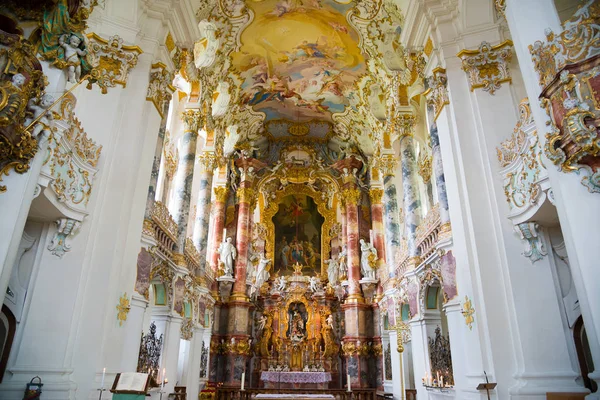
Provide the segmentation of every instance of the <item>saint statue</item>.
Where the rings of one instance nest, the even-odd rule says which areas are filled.
[[[340,279],[344,279],[343,280],[347,279],[347,248],[346,244],[344,244],[341,251],[338,255],[339,269],[339,273]]]
[[[262,253],[260,259],[258,265],[256,276],[255,283],[256,290],[259,291],[263,284],[269,279],[270,275],[267,269],[267,267],[271,261],[270,259],[266,259]]]
[[[288,337],[294,342],[299,342],[305,339],[307,334],[306,329],[306,320],[305,311],[304,314],[301,310],[302,306],[297,303],[293,303],[290,307],[288,313],[289,317],[288,328]]]
[[[361,251],[361,271],[364,279],[375,279],[375,270],[377,258],[377,251],[370,242],[365,242],[365,239],[360,239]]]
[[[220,256],[220,260],[223,265],[224,276],[231,278],[233,274],[234,261],[237,255],[237,251],[235,247],[232,243],[232,238],[228,237],[225,242],[221,243],[219,247],[218,252]]]
[[[339,265],[337,260],[334,256],[331,259],[323,261],[328,265],[328,267],[327,271],[329,283],[331,287],[335,287],[336,286],[338,281]]]

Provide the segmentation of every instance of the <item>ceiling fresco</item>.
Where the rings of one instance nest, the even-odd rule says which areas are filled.
[[[347,22],[346,15],[353,5],[338,3],[332,0],[267,0],[259,2],[246,2],[254,14],[254,19],[244,30],[241,36],[241,49],[233,55],[233,65],[239,73],[243,82],[241,88],[241,102],[266,115],[265,122],[280,121],[279,128],[288,121],[295,123],[316,120],[332,122],[332,113],[342,113],[357,96],[355,83],[367,72],[365,60],[358,46],[360,36]]]

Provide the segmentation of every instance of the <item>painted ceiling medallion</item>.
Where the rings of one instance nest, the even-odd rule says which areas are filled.
[[[267,0],[248,4],[255,16],[253,21],[242,33],[240,51],[233,55],[233,65],[238,70],[243,81],[241,88],[242,103],[252,106],[254,110],[266,113],[266,122],[273,120],[285,120],[304,122],[314,119],[332,121],[332,114],[343,112],[356,95],[354,83],[366,72],[365,60],[358,46],[360,36],[347,22],[346,15],[353,6],[330,0],[299,1],[295,0]]]

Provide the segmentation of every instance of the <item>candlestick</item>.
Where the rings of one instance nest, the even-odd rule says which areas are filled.
[[[104,387],[105,377],[106,368],[103,368],[103,371],[101,383],[101,389],[105,388]]]

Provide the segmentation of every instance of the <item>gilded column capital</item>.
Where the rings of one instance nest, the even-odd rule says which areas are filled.
[[[389,176],[394,176],[398,166],[398,161],[393,155],[389,154],[390,155],[385,155],[380,157],[378,161],[379,167],[382,172],[384,177]]]
[[[200,126],[202,118],[200,110],[191,109],[183,112],[182,115],[182,120],[186,127],[186,131],[192,132],[196,134]]]
[[[175,90],[171,83],[173,80],[173,75],[168,70],[165,64],[159,62],[151,65],[151,69],[149,83],[147,91],[146,100],[152,102],[162,119],[166,117],[165,113],[166,107],[172,98],[172,94]]]
[[[370,199],[372,205],[377,204],[381,204],[383,195],[383,189],[379,188],[371,188],[369,192]]]
[[[226,202],[228,194],[228,188],[224,186],[218,186],[214,188],[214,192],[215,196],[217,202],[221,202],[222,203]]]
[[[236,193],[238,200],[239,203],[246,203],[253,204],[256,200],[256,192],[254,189],[247,187],[241,187],[239,188],[238,188]]]
[[[198,161],[201,167],[202,172],[203,171],[212,172],[217,166],[217,158],[214,152],[208,152],[204,151],[199,157],[198,155]]]
[[[447,79],[446,70],[440,67],[436,67],[432,72],[432,76],[427,79],[428,85],[429,86],[428,90],[424,93],[427,99],[427,106],[433,110],[434,121],[436,121],[444,106],[450,104],[447,88]]]
[[[396,125],[400,138],[408,136],[413,136],[417,120],[416,115],[409,113],[401,113],[395,118]]]
[[[512,41],[507,40],[495,46],[485,41],[475,50],[462,50],[457,55],[462,61],[462,69],[467,73],[470,84],[471,91],[481,88],[493,95],[497,89],[499,89],[502,83],[511,82],[512,80],[508,66],[512,58]]]
[[[344,189],[342,192],[342,197],[345,204],[346,205],[354,205],[354,206],[358,205],[358,203],[361,197],[361,193],[360,189]]]

